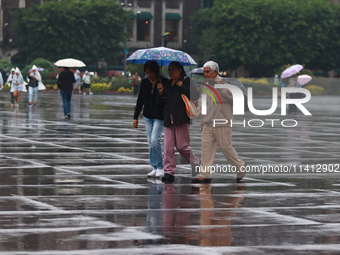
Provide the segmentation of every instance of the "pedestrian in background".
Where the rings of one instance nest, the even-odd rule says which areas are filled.
[[[89,95],[90,95],[94,94],[91,91],[91,79],[90,75],[88,71],[85,71],[85,73],[82,78],[83,82],[84,95],[86,95],[86,89],[90,90],[89,91]]]
[[[69,70],[69,68],[64,66],[64,70],[59,74],[57,82],[57,85],[60,90],[60,94],[63,102],[64,116],[65,119],[70,119],[71,117],[71,101],[73,89],[73,83],[75,82],[75,78],[73,72]]]
[[[23,85],[24,82],[23,77],[18,67],[15,70],[15,74],[12,81],[13,82],[14,90],[14,91],[13,95],[16,103],[15,106],[18,107],[19,107],[20,97],[21,91],[23,91],[24,90]]]
[[[13,79],[15,74],[15,70],[13,67],[10,71],[10,73],[7,79],[7,84],[8,84],[10,88],[11,100],[11,106],[13,107],[15,103],[14,96],[14,92]]]
[[[0,90],[2,90],[4,86],[4,82],[1,72],[0,74]]]
[[[29,97],[28,102],[29,100],[28,106],[31,107],[32,105],[32,100],[35,106],[37,106],[37,102],[39,82],[41,82],[41,76],[37,69],[38,68],[34,65],[33,65],[28,77],[29,81],[28,86]],[[33,97],[33,100],[32,99]]]
[[[141,81],[141,77],[139,75],[137,71],[136,73],[128,79],[133,80],[134,94],[135,95],[139,94],[138,93]]]
[[[79,74],[80,74],[80,71],[78,70],[76,70],[75,74],[74,72],[75,82],[73,88],[75,94],[77,89],[80,95],[81,93],[81,78]]]

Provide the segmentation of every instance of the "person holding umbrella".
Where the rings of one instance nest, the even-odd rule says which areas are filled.
[[[143,72],[148,76],[142,80],[138,97],[135,109],[133,124],[135,128],[138,128],[138,118],[143,108],[143,113],[148,142],[150,163],[153,169],[150,173],[147,174],[148,177],[154,177],[158,178],[164,175],[163,165],[162,146],[161,138],[164,128],[164,118],[163,116],[164,104],[157,104],[156,100],[158,95],[157,85],[158,81],[164,84],[169,80],[164,77],[160,76],[160,67],[156,61],[151,60],[144,63]]]
[[[64,67],[64,70],[59,74],[57,82],[57,85],[60,90],[60,94],[63,102],[64,116],[65,119],[70,119],[71,117],[71,101],[73,89],[73,83],[75,82],[75,78],[73,72],[69,70],[69,67]]]
[[[164,124],[165,128],[164,135],[164,175],[161,180],[166,183],[174,183],[174,173],[176,169],[176,164],[174,147],[176,147],[177,151],[190,163],[193,168],[200,165],[200,160],[193,153],[189,144],[190,140],[189,131],[191,121],[186,112],[185,104],[181,95],[183,94],[189,98],[189,99],[194,101],[198,99],[200,95],[197,88],[189,77],[187,77],[182,65],[178,62],[174,61],[170,63],[168,69],[169,75],[171,80],[164,84],[160,83],[158,85],[159,94],[158,101],[164,103]]]

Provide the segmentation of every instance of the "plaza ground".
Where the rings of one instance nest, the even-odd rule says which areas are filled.
[[[293,115],[280,116],[280,106],[270,119],[294,119],[299,124],[293,128],[286,128],[279,125],[272,127],[268,124],[258,128],[237,126],[233,129],[233,145],[242,159],[250,166],[290,166],[290,172],[258,173],[247,173],[243,183],[236,183],[234,173],[214,173],[211,184],[191,184],[192,174],[190,166],[176,153],[177,167],[174,184],[164,184],[156,180],[147,180],[146,175],[150,170],[144,121],[140,117],[140,129],[133,128],[132,121],[136,98],[132,95],[74,95],[72,99],[72,120],[64,120],[60,96],[56,93],[39,92],[38,107],[27,108],[27,94],[22,94],[22,102],[19,108],[11,108],[9,93],[1,91],[0,99],[0,254],[57,254],[64,255],[87,254],[284,254],[340,254],[340,178],[339,157],[340,103],[339,96],[314,96],[306,106],[313,116],[305,116],[301,112]],[[195,119],[191,129],[191,145],[195,154],[200,157],[200,121]],[[257,98],[254,105],[263,109],[270,108],[271,99]],[[269,119],[269,116],[254,116],[249,113],[237,120]],[[214,164],[228,165],[219,149]]]

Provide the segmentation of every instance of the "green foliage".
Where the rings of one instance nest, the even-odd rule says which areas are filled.
[[[313,77],[313,72],[307,68],[306,69],[305,64],[302,64],[304,68],[300,71],[298,75],[308,75],[312,77]],[[279,78],[280,76],[284,70],[295,64],[289,65],[291,64],[285,64],[287,65],[283,65],[275,70],[275,73],[279,75]]]
[[[96,76],[98,77],[92,76],[91,78],[91,82],[94,83],[105,83],[110,84],[112,82],[112,78],[110,77],[106,77]]]
[[[109,89],[110,85],[105,83],[91,83],[91,91],[94,92],[107,92]]]
[[[9,71],[13,68],[12,64],[9,60],[5,59],[0,59],[0,71],[2,71],[4,67],[5,64],[7,64],[7,67]]]
[[[310,68],[315,69],[320,68],[326,70],[340,66],[340,59],[338,55],[338,47],[340,40],[340,6],[328,0],[287,0],[283,1],[271,0],[220,0],[214,2],[214,6],[197,12],[192,17],[194,28],[191,45],[200,52],[202,63],[208,60],[216,60],[222,69],[236,69],[240,64],[244,64],[248,70],[256,70],[260,77],[269,72],[273,73],[274,69],[279,68],[284,63],[304,63]]]
[[[41,5],[31,5],[26,9],[21,9],[15,12],[16,17],[15,28],[17,36],[17,42],[20,55],[28,62],[39,57],[53,61],[64,58],[70,57],[82,60],[87,63],[93,63],[104,57],[107,62],[113,63],[121,53],[121,47],[119,43],[125,40],[125,34],[124,29],[132,21],[129,18],[129,13],[124,11],[120,5],[114,0],[108,0],[104,1],[100,0],[83,1],[67,0],[53,1],[46,2]]]
[[[37,58],[28,65],[24,66],[26,67],[22,69],[21,72],[24,78],[29,75],[28,74],[29,70],[31,69],[33,65],[35,65],[39,68],[43,68],[45,70],[38,72],[42,75],[41,76],[44,83],[45,79],[48,79],[52,72],[56,74],[60,72],[58,71],[57,71],[54,65],[49,61],[45,59],[41,58]]]
[[[45,86],[48,85],[55,85],[57,83],[57,79],[45,79],[47,80],[43,80],[43,82]]]
[[[117,76],[119,77],[115,77],[112,82],[109,90],[117,91],[120,87],[129,88],[131,88],[131,85],[129,83],[129,79],[127,77],[121,76]]]
[[[7,91],[11,90],[10,89],[9,84],[8,86],[7,81],[4,86],[4,90]]]
[[[122,93],[129,93],[133,92],[133,89],[131,88],[120,87],[117,92]]]
[[[323,88],[319,86],[313,85],[309,85],[305,87],[304,88],[310,91],[312,95],[322,95],[324,92],[324,88]]]
[[[128,66],[127,70],[130,71],[131,75],[134,75],[136,71],[137,73],[138,71],[139,76],[143,77],[144,75],[143,68],[143,64],[134,64],[130,63],[129,65],[128,63]]]

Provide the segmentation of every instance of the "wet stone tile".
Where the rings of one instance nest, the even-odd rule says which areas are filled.
[[[211,184],[192,184],[192,167],[176,152],[177,169],[174,184],[163,184],[159,179],[146,179],[146,174],[151,171],[144,121],[140,118],[139,129],[133,128],[132,119],[136,97],[129,95],[113,95],[95,94],[90,97],[74,95],[72,99],[72,118],[66,122],[63,118],[61,100],[57,93],[43,93],[39,94],[40,107],[12,109],[9,104],[9,93],[0,93],[0,107],[2,111],[0,125],[0,254],[42,254],[46,255],[101,254],[302,254],[338,254],[340,250],[340,201],[340,174],[335,172],[247,173],[243,183],[235,183],[236,173],[213,173]],[[255,128],[237,126],[233,128],[233,145],[242,159],[249,165],[296,165],[297,169],[301,166],[322,164],[331,165],[339,164],[340,153],[338,147],[340,119],[328,105],[338,105],[337,97],[313,97],[307,106],[313,113],[313,118],[299,114],[286,117],[296,119],[299,123],[296,128],[271,127]],[[194,120],[190,130],[192,150],[197,156],[201,158],[201,137],[199,119]],[[229,165],[223,154],[218,148],[214,164]],[[269,109],[271,100],[255,98],[255,105]],[[283,119],[278,108],[272,118]],[[246,113],[245,119],[255,119],[250,113]],[[266,120],[262,115],[255,118]]]

